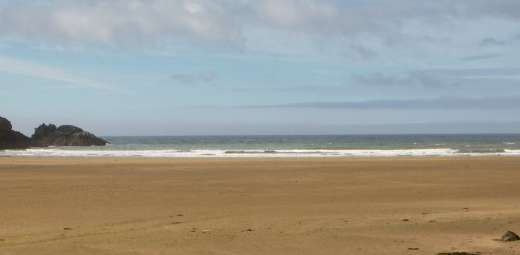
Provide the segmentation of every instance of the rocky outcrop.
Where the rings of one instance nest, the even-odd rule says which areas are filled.
[[[0,150],[11,149],[25,149],[31,147],[66,146],[103,146],[109,143],[107,141],[81,129],[75,126],[69,125],[65,125],[58,127],[52,124],[47,125],[43,124],[36,128],[35,132],[31,138],[29,138],[19,132],[12,130],[12,125],[10,121],[0,116]]]
[[[12,130],[12,126],[9,120],[6,119],[2,117],[0,117],[0,134],[5,133],[11,130]]]
[[[0,116],[0,150],[9,149],[24,149],[30,147],[30,139],[21,133],[16,131],[12,130],[12,125],[9,120],[8,120]]]
[[[70,125],[63,125],[58,127],[53,124],[43,124],[36,128],[35,132],[31,138],[32,146],[38,147],[57,146],[103,146],[109,143],[107,141],[92,134],[78,127]]]

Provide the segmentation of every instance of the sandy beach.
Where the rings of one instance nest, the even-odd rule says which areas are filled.
[[[456,251],[477,252],[484,254],[520,254],[520,242],[507,243],[496,241],[507,230],[520,231],[520,158],[492,157],[468,158],[281,159],[68,159],[0,158],[0,254],[212,254],[433,254]]]

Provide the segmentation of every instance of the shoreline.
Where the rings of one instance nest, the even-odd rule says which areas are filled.
[[[85,157],[77,156],[73,157],[63,156],[0,156],[0,161],[9,159],[20,160],[64,160],[78,160],[99,161],[108,160],[123,161],[127,160],[134,161],[140,160],[145,161],[174,161],[178,160],[189,161],[213,161],[278,161],[282,160],[295,161],[302,161],[306,160],[311,161],[337,161],[360,160],[364,160],[368,161],[373,160],[429,160],[442,159],[449,160],[451,159],[456,160],[469,159],[473,160],[492,159],[520,159],[520,155],[454,155],[452,156],[359,156],[337,157],[318,157],[320,156],[312,157],[230,157],[137,157],[115,157],[111,156],[103,157]]]
[[[508,154],[500,155],[492,153],[480,153],[476,154],[433,155],[420,156],[416,155],[379,156],[285,156],[283,155],[277,156],[197,156],[153,157],[143,156],[31,156],[12,156],[0,155],[0,159],[39,159],[43,160],[48,159],[55,159],[92,160],[114,159],[121,160],[135,160],[139,159],[146,160],[213,160],[335,160],[364,159],[368,160],[375,159],[383,160],[400,159],[479,159],[495,159],[520,158],[520,154],[506,155]]]
[[[269,158],[368,158],[377,157],[388,158],[411,157],[516,157],[520,157],[520,150],[505,150],[501,152],[461,152],[455,149],[385,149],[341,150],[225,150],[165,150],[108,150],[96,149],[92,150],[84,149],[52,149],[8,150],[0,152],[0,157],[36,157],[45,158],[47,157],[56,158],[161,158],[258,158],[268,159]]]

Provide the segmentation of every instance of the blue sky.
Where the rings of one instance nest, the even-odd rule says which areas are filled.
[[[34,127],[44,122],[75,124],[102,135],[321,134],[375,133],[437,133],[516,132],[520,131],[520,0],[446,0],[428,1],[406,0],[347,0],[343,1],[311,0],[80,0],[0,1],[0,114],[10,119],[16,128],[30,135]]]

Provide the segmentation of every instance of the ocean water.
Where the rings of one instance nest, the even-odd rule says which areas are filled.
[[[201,157],[370,157],[421,156],[468,156],[491,155],[520,156],[520,134],[485,134],[481,135],[334,135],[312,136],[166,136],[144,137],[104,137],[112,144],[102,147],[57,147],[22,150],[12,150],[0,151],[0,157],[19,156],[54,157]]]

